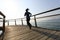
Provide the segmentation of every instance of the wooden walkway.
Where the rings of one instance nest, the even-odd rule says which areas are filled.
[[[31,31],[28,27],[24,26],[10,26],[5,28],[6,30],[5,31],[4,40],[60,40],[60,31],[48,30],[49,29],[38,28],[32,27]]]

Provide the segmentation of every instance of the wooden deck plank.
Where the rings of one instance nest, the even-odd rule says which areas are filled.
[[[30,30],[29,27],[23,26],[10,26],[5,28],[5,33],[4,40],[55,40],[56,37],[56,40],[60,40],[60,31],[51,30],[40,28],[31,27],[33,28]],[[54,36],[55,36],[55,37],[54,38]]]

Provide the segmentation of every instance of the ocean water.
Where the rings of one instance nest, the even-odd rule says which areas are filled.
[[[56,30],[60,30],[60,22],[37,22],[37,26],[40,27],[50,29]],[[32,23],[30,23],[35,26],[33,22],[33,24]]]
[[[50,29],[56,30],[60,30],[60,16],[54,16],[56,17],[51,17],[39,19],[37,19],[37,26],[40,27]],[[33,21],[31,21],[31,23],[34,27],[35,25],[34,26],[35,22]]]
[[[46,28],[49,29],[60,30],[60,22],[38,22],[37,25],[38,23],[38,27]]]
[[[60,16],[56,17],[53,17],[40,19],[37,19],[37,26],[40,27],[49,29],[60,30]],[[18,25],[22,25],[21,20],[18,21],[17,19],[16,24]],[[29,22],[33,25],[31,26],[35,26],[35,22],[36,21],[32,20]],[[10,25],[15,25],[15,22],[14,21],[10,21],[9,24]],[[27,25],[26,21],[24,19],[23,24],[26,25]],[[6,25],[8,25],[7,22]]]

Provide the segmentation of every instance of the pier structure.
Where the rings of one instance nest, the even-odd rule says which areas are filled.
[[[41,15],[53,12],[54,13],[56,13],[53,11],[58,11],[56,10],[60,11],[60,7],[59,7],[57,8],[56,8],[43,12],[36,14],[31,17],[31,19],[33,23],[32,25],[32,29],[28,29],[30,28],[27,26],[25,18],[21,18],[8,20],[5,20],[5,16],[3,16],[3,21],[0,21],[1,22],[3,22],[3,24],[2,28],[0,26],[0,30],[1,28],[2,30],[2,35],[0,35],[0,40],[60,40],[60,30],[56,29],[51,29],[43,27],[38,26],[38,20],[40,20],[44,18],[48,18],[60,16],[60,13],[58,14],[59,13],[53,14],[51,16],[51,14],[47,16],[45,15],[46,16],[41,16]],[[10,22],[14,22],[14,25],[10,24]],[[1,19],[1,18],[0,17],[0,19]],[[18,21],[19,21],[19,22],[18,23]],[[6,24],[8,25],[5,25]]]

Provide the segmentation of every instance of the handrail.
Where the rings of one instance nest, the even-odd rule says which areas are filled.
[[[0,35],[2,38],[2,40],[3,40],[5,29],[5,16],[0,10],[0,15],[4,18],[0,18],[3,19],[3,27],[0,27],[0,30],[2,30],[2,34]]]
[[[48,15],[48,16],[43,16],[43,17],[36,17],[37,15],[45,14],[50,12],[52,12],[57,10],[60,10],[60,7],[55,8],[47,11],[36,14],[30,17],[34,17],[34,18],[32,18],[32,21],[34,19],[35,25],[37,27],[37,22],[36,19],[39,19],[39,18],[46,18],[47,17],[59,16],[60,14]],[[26,21],[26,20],[23,20],[24,18],[17,18],[22,20],[20,20],[22,24],[22,25],[24,24],[23,21]],[[18,25],[16,24],[17,21],[16,21],[17,19],[13,19],[13,20],[15,20],[15,25]],[[8,21],[8,25],[9,25],[9,21]],[[12,20],[12,19],[11,20]]]
[[[33,15],[34,17],[35,25],[37,28],[37,24],[36,17],[34,16],[44,14],[50,12],[55,11],[60,9],[60,7],[56,8],[43,12]],[[54,16],[56,15],[51,15],[49,16],[39,17],[42,18]]]
[[[54,11],[59,10],[60,10],[60,7],[59,7],[57,8],[56,8],[43,12],[33,15],[34,16],[38,15],[43,14]]]
[[[36,18],[37,19],[42,18],[51,17],[56,16],[60,16],[60,14],[54,14],[56,15],[52,15],[40,17]]]

